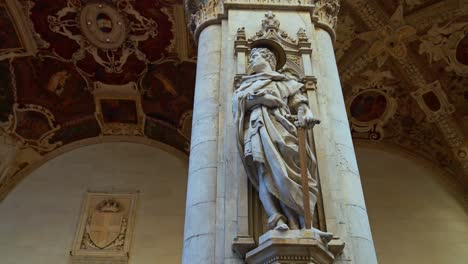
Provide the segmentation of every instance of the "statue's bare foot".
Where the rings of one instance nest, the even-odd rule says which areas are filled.
[[[329,232],[325,232],[315,228],[312,228],[316,234],[320,237],[322,241],[326,244],[332,240],[333,238],[333,234]]]
[[[281,231],[285,231],[289,230],[289,226],[287,224],[283,223],[282,224],[278,224],[274,229],[275,230]]]
[[[287,225],[283,219],[279,219],[275,228],[273,229],[276,230],[281,231],[285,231],[289,230],[289,226]]]

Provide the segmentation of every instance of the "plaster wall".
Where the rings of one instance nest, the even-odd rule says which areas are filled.
[[[130,253],[130,264],[161,263],[181,263],[187,174],[188,164],[187,158],[168,153],[160,149],[144,145],[119,142],[121,143],[106,143],[80,148],[64,154],[46,163],[23,180],[19,185],[0,205],[0,255],[2,264],[16,264],[33,263],[37,264],[68,263],[69,256],[78,222],[85,191],[140,191],[136,211],[136,221]]]
[[[379,264],[432,263],[447,263],[460,264],[465,263],[468,258],[468,219],[467,208],[463,206],[462,193],[445,182],[441,171],[433,168],[426,164],[408,157],[375,149],[359,147],[356,150],[366,202]]]

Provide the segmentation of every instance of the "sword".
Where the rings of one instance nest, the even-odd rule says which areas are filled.
[[[315,125],[320,123],[319,119],[309,125],[305,120],[305,109],[299,106],[297,116],[292,118],[297,121],[294,122],[298,130],[299,156],[300,160],[301,178],[303,196],[304,212],[304,221],[305,229],[311,229],[311,222],[312,224],[311,215],[311,211],[309,187],[308,181],[307,168],[307,152],[306,141],[307,129],[312,129]]]

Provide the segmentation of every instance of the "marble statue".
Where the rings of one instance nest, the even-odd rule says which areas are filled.
[[[301,229],[305,228],[304,217],[303,192],[301,182],[297,128],[294,124],[293,118],[301,106],[304,110],[304,121],[312,126],[319,122],[313,115],[308,106],[308,101],[301,91],[303,84],[292,79],[276,71],[285,65],[286,57],[284,51],[280,45],[273,41],[264,39],[252,43],[250,55],[252,74],[242,78],[239,88],[235,92],[233,98],[233,111],[239,148],[249,179],[259,192],[260,199],[268,217],[268,229],[284,231],[291,229]],[[316,161],[310,147],[306,145],[308,160],[308,187],[310,194],[311,215],[313,215],[318,193],[317,181],[314,176],[316,169]]]

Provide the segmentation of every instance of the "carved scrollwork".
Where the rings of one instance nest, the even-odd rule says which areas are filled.
[[[393,95],[395,89],[394,82],[395,79],[392,73],[388,71],[378,72],[368,71],[363,73],[361,77],[362,81],[356,83],[352,90],[353,94],[347,101],[347,110],[350,117],[351,129],[355,138],[369,139],[375,141],[384,139],[384,126],[388,121],[395,114],[397,105],[396,100]]]
[[[55,117],[49,110],[41,106],[32,104],[20,105],[17,103],[13,105],[13,113],[9,118],[8,127],[6,130],[21,143],[24,147],[30,147],[40,152],[48,152],[53,150],[62,145],[62,142],[58,142],[50,143],[51,139],[60,128],[60,125],[55,125]]]
[[[137,10],[135,10],[129,0],[113,0],[112,3],[90,3],[83,5],[78,1],[68,0],[67,6],[58,11],[55,15],[48,16],[48,23],[51,31],[64,36],[76,42],[81,47],[73,56],[73,61],[78,61],[84,58],[87,53],[91,54],[97,63],[104,67],[107,72],[114,73],[121,73],[126,62],[131,55],[135,54],[139,60],[147,61],[146,57],[138,48],[138,43],[154,37],[158,35],[158,25],[154,20],[143,17]]]

